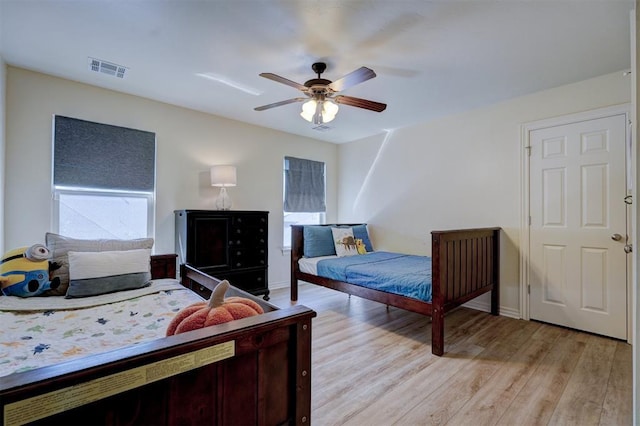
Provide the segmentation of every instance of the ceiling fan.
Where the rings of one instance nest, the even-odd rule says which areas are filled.
[[[308,97],[298,97],[254,108],[257,112],[292,103],[307,101],[303,104],[301,115],[304,119],[315,124],[322,124],[333,120],[338,110],[338,104],[346,105],[365,109],[377,112],[383,112],[386,108],[386,104],[364,99],[349,96],[339,95],[335,96],[336,93],[368,80],[377,76],[374,71],[366,67],[362,67],[333,82],[329,80],[321,78],[321,74],[326,70],[326,64],[322,62],[312,64],[312,69],[319,77],[306,81],[303,85],[272,73],[261,73],[260,76],[295,88],[303,92]]]

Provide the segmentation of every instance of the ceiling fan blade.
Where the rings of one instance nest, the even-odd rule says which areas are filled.
[[[364,99],[348,96],[339,95],[332,99],[337,103],[361,108],[377,112],[381,112],[385,110],[387,106],[386,104]]]
[[[299,102],[309,99],[308,98],[300,97],[298,98],[294,98],[274,103],[261,106],[254,108],[254,110],[258,111],[262,111],[268,109],[285,105],[292,103]]]
[[[261,73],[260,76],[269,79],[295,88],[302,91],[306,91],[308,89],[306,86],[272,73]]]
[[[362,67],[329,84],[329,88],[336,92],[344,90],[357,84],[361,83],[370,79],[376,77],[376,75],[374,71],[366,67]]]

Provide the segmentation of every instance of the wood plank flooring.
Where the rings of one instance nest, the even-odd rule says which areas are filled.
[[[310,284],[301,283],[299,302],[319,313],[312,326],[312,425],[510,425],[630,425],[632,421],[632,371],[631,346],[624,342],[541,323],[494,316],[472,309],[460,308],[445,316],[445,355],[439,358],[431,354],[430,318]],[[289,306],[289,288],[271,290],[271,302],[282,307]]]

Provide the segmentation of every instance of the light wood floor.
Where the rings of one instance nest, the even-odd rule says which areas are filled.
[[[467,308],[460,308],[445,317],[445,356],[438,357],[431,355],[429,318],[402,310],[309,284],[301,284],[299,302],[319,313],[312,326],[312,422],[313,426],[334,425],[562,425],[631,425],[632,379],[631,346],[624,342],[536,322],[494,316]],[[271,302],[282,307],[289,305],[289,288],[272,290]]]

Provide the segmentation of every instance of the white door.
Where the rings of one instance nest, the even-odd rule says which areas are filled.
[[[530,149],[530,236],[529,282],[530,286],[529,307],[530,318],[621,339],[627,339],[627,318],[626,255],[624,248],[626,243],[625,164],[626,115],[617,115],[533,130],[529,133]]]

